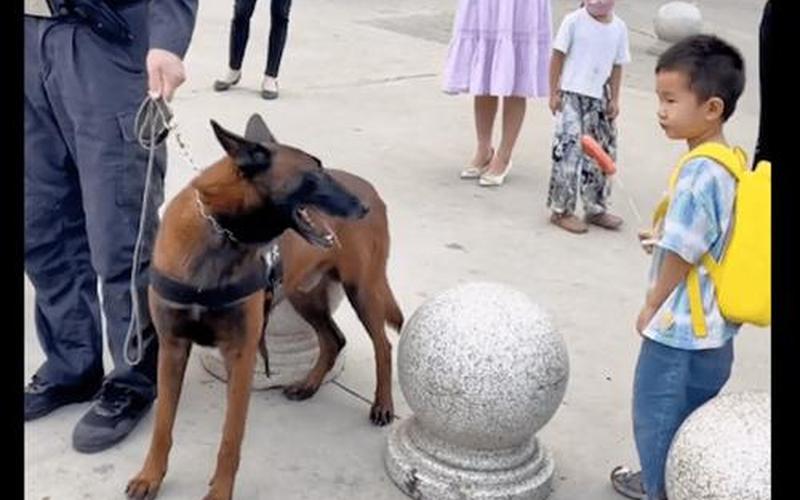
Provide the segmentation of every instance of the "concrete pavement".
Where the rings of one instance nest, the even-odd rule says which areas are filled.
[[[571,374],[563,405],[540,435],[557,460],[552,500],[617,500],[606,478],[613,465],[636,463],[630,416],[632,376],[639,343],[632,327],[643,297],[649,260],[636,244],[637,223],[620,188],[613,194],[614,210],[628,221],[618,234],[595,229],[585,236],[568,235],[547,223],[546,201],[552,121],[545,100],[531,100],[514,157],[515,166],[504,187],[492,191],[458,179],[458,172],[471,155],[474,144],[471,98],[444,96],[439,87],[456,0],[307,0],[293,5],[289,37],[280,76],[281,98],[269,102],[258,98],[269,20],[268,1],[257,4],[241,84],[227,93],[214,93],[210,84],[225,71],[232,1],[201,2],[196,32],[186,61],[190,77],[174,101],[175,116],[194,157],[203,167],[223,155],[207,122],[210,118],[241,132],[251,112],[260,112],[279,140],[308,150],[330,167],[347,169],[372,181],[388,205],[392,246],[388,276],[407,319],[428,296],[467,281],[498,281],[522,290],[552,313],[569,349]],[[385,475],[382,458],[388,431],[368,424],[368,405],[335,384],[327,384],[309,402],[288,402],[278,390],[253,393],[235,494],[240,499],[406,499]],[[26,499],[122,499],[125,483],[140,467],[150,440],[152,413],[123,443],[99,455],[81,455],[70,448],[71,431],[87,405],[73,405],[25,426]],[[629,25],[633,62],[624,72],[619,131],[619,176],[645,218],[663,190],[671,167],[685,145],[668,141],[656,123],[652,73],[655,62],[652,18],[661,2],[639,0],[618,3],[617,12]],[[195,352],[190,363],[176,426],[169,470],[159,499],[201,498],[214,467],[224,411],[224,386],[202,370]],[[748,65],[748,83],[737,113],[726,128],[729,140],[753,151],[758,122],[757,29],[763,3],[755,0],[711,0],[698,3],[711,30],[740,47]],[[349,342],[340,384],[369,398],[374,390],[374,364],[371,343],[346,302],[335,315]],[[743,329],[737,341],[734,373],[724,391],[770,388],[770,330]],[[43,360],[34,332],[31,286],[26,282],[25,376],[29,377]],[[167,182],[168,199],[195,174],[172,147]],[[554,32],[563,16],[577,1],[554,0]],[[395,377],[394,394],[399,417],[410,415]]]

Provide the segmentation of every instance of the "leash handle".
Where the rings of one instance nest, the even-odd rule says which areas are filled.
[[[146,219],[155,153],[156,148],[162,144],[172,132],[176,140],[179,152],[195,171],[200,171],[190,154],[185,142],[177,129],[177,124],[174,120],[174,114],[162,96],[155,98],[147,95],[143,100],[137,112],[134,123],[134,131],[138,142],[144,149],[148,150],[148,160],[143,197],[136,243],[135,243],[130,282],[131,304],[131,317],[123,348],[123,355],[127,365],[134,366],[141,362],[144,349],[153,339],[143,340],[139,317],[139,303],[136,282],[136,276],[140,266],[142,242]],[[131,342],[135,338],[136,342],[132,353]]]
[[[152,146],[158,146],[165,140],[174,124],[172,120],[173,114],[163,97],[154,99],[148,95],[142,102],[137,112],[134,123],[134,131],[138,142],[143,148],[148,149]]]
[[[170,130],[172,115],[171,111],[162,98],[155,99],[146,95],[137,113],[134,124],[135,131],[139,144],[149,151],[142,205],[132,263],[130,282],[131,306],[131,318],[123,347],[123,356],[126,363],[131,366],[139,364],[143,358],[144,344],[139,316],[139,300],[136,279],[140,266],[141,252],[150,192],[151,180],[156,148],[165,140]],[[134,356],[131,355],[131,341],[135,336],[136,342]]]

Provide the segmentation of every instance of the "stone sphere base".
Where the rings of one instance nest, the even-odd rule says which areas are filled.
[[[319,351],[318,337],[312,326],[299,315],[287,300],[281,300],[270,313],[265,339],[268,351],[271,375],[267,378],[262,357],[257,355],[252,386],[252,390],[263,390],[287,386],[304,379],[316,362]],[[216,348],[201,349],[200,362],[205,370],[220,381],[227,382],[227,375],[222,357]],[[346,345],[338,356],[331,370],[326,375],[322,383],[329,382],[337,377],[343,370],[346,350]],[[330,305],[331,311],[335,311],[344,296],[341,286],[336,285],[329,288]]]
[[[386,468],[390,477],[401,490],[412,498],[420,500],[461,500],[465,499],[496,500],[543,500],[549,496],[552,490],[551,482],[554,471],[554,461],[549,453],[534,436],[522,446],[505,450],[475,450],[458,447],[439,439],[424,430],[413,416],[395,425],[389,436],[385,459]]]

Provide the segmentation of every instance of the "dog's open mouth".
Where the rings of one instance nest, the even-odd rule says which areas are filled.
[[[326,248],[332,247],[337,241],[336,235],[328,226],[324,221],[319,222],[315,222],[311,215],[313,209],[303,206],[294,211],[294,217],[298,232],[309,242],[318,246]]]

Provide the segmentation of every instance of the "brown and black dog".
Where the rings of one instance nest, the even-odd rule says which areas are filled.
[[[330,284],[340,283],[374,344],[378,383],[369,419],[377,425],[385,425],[393,419],[391,384],[391,346],[385,333],[385,323],[399,331],[404,319],[386,279],[389,239],[385,205],[369,182],[351,174],[323,168],[320,160],[298,149],[278,143],[258,115],[253,115],[242,138],[210,122],[227,156],[204,170],[168,204],[158,233],[151,262],[152,275],[148,302],[159,340],[157,399],[153,438],[142,469],[127,485],[128,498],[154,498],[166,473],[177,406],[192,343],[219,346],[228,375],[226,416],[215,470],[206,499],[231,499],[239,461],[254,365],[274,293],[269,287],[252,290],[242,283],[259,284],[251,278],[263,270],[264,249],[278,237],[283,277],[282,294],[317,331],[321,353],[306,379],[283,390],[289,399],[304,399],[314,395],[346,341],[330,315],[328,294]],[[166,282],[199,293],[195,302],[180,301],[155,284]],[[239,295],[221,306],[218,301],[233,290]]]

